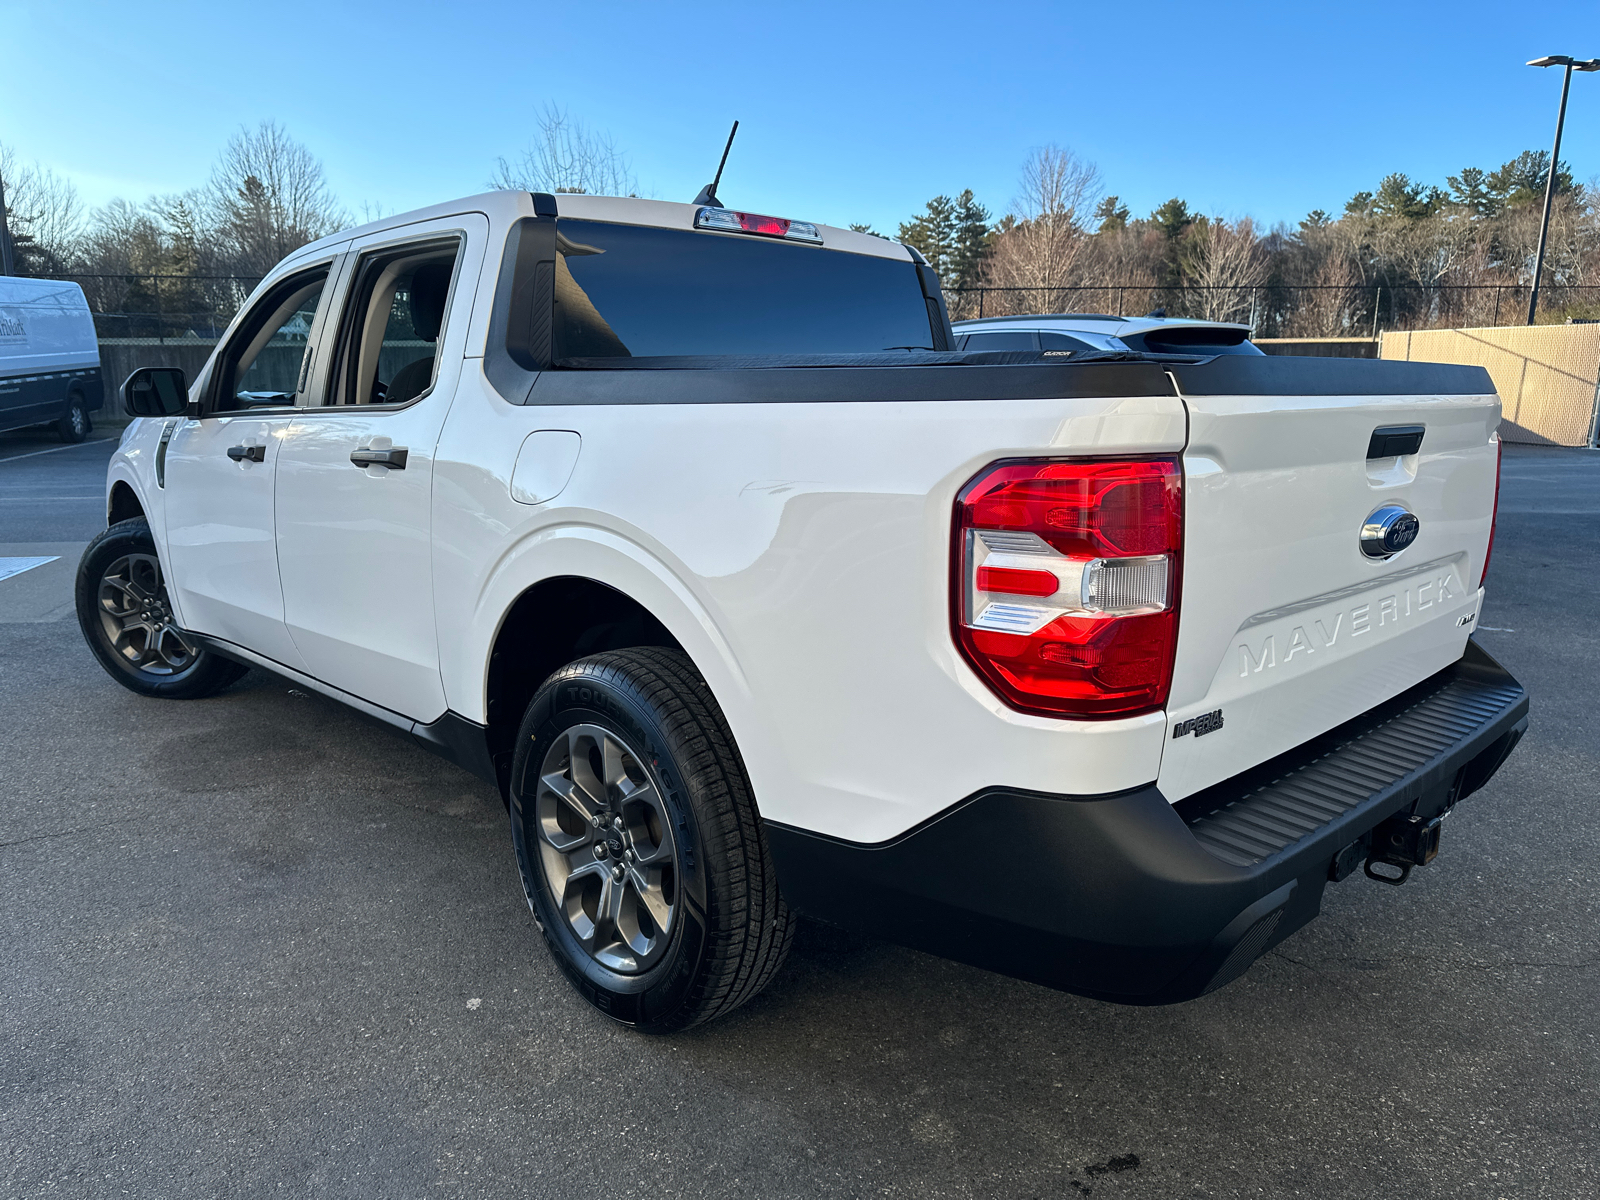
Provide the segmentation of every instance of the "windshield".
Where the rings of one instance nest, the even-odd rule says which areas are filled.
[[[850,354],[934,347],[929,311],[914,263],[745,236],[564,219],[559,222],[555,314],[555,358],[805,354]]]

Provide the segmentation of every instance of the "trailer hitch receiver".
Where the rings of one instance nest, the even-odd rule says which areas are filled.
[[[1364,867],[1366,877],[1385,883],[1398,886],[1408,879],[1412,867],[1429,864],[1438,854],[1443,815],[1435,816],[1431,820],[1415,815],[1395,815],[1373,829],[1371,845]],[[1399,869],[1398,876],[1375,871],[1374,867],[1379,864]]]

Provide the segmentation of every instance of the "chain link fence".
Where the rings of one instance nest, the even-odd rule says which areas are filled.
[[[131,341],[149,343],[215,341],[257,284],[261,277],[232,275],[128,274],[66,274],[58,277],[81,285],[94,318],[97,336],[103,343]]]
[[[1524,284],[1423,285],[1368,285],[1154,286],[1147,284],[1112,284],[1038,288],[985,286],[945,290],[952,320],[1054,312],[1078,312],[1135,316],[1163,309],[1166,316],[1228,321],[1249,325],[1257,338],[1375,337],[1386,330],[1509,326],[1525,324],[1529,290]],[[1600,285],[1545,284],[1540,287],[1540,321],[1600,318]]]
[[[1387,330],[1514,326],[1525,324],[1529,288],[1524,284],[1422,285],[1284,285],[1192,287],[1125,283],[1040,288],[983,286],[945,289],[952,320],[1051,312],[1084,312],[1137,316],[1161,309],[1168,316],[1230,321],[1249,325],[1257,338],[1372,338]],[[158,344],[215,341],[261,279],[255,276],[129,273],[62,275],[84,288],[100,340]],[[1600,319],[1600,285],[1545,284],[1540,289],[1540,320]]]

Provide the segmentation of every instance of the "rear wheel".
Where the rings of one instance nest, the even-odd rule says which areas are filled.
[[[218,656],[176,625],[170,605],[155,544],[143,517],[114,524],[88,545],[80,562],[75,585],[76,609],[81,628],[90,648],[110,675],[124,686],[143,695],[182,699],[208,696],[242,677],[248,668]]]
[[[751,999],[768,983],[790,948],[793,923],[780,894],[741,759],[716,700],[687,657],[674,650],[639,648],[600,654],[560,669],[536,693],[522,722],[512,769],[511,827],[526,897],[556,959],[587,1001],[614,1019],[648,1032],[673,1031],[719,1016]]]
[[[66,410],[55,426],[63,442],[77,443],[85,440],[92,428],[82,392],[74,390],[68,395]]]

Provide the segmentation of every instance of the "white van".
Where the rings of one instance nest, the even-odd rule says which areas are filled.
[[[0,432],[32,425],[53,424],[65,442],[81,442],[91,430],[90,413],[103,407],[103,383],[94,324],[82,289],[77,284],[56,280],[0,276]]]

